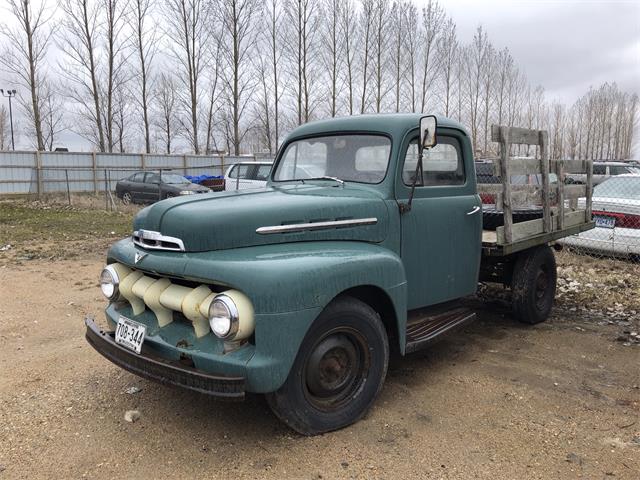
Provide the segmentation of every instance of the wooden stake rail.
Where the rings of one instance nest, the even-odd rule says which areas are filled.
[[[502,179],[500,184],[478,184],[478,192],[494,195],[496,199],[496,208],[503,211],[504,225],[496,229],[496,241],[498,245],[509,245],[538,236],[545,238],[558,238],[563,230],[582,225],[586,226],[591,223],[592,193],[592,162],[588,160],[550,160],[548,156],[549,144],[547,131],[492,125],[491,130],[492,141],[500,143],[500,157],[494,160],[494,174]],[[538,205],[542,207],[542,219],[513,224],[513,211],[518,207],[528,207]],[[511,158],[511,147],[514,143],[538,147],[539,158]],[[515,175],[537,175],[541,180],[540,185],[512,185],[510,179]],[[568,173],[586,173],[586,185],[564,185],[564,176]],[[551,171],[557,175],[557,182],[551,185],[550,178]],[[586,199],[581,203],[580,198]],[[569,204],[564,204],[567,199]]]

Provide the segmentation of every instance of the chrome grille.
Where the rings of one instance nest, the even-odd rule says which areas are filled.
[[[184,243],[181,239],[163,235],[159,232],[140,229],[133,232],[132,239],[134,244],[146,249],[173,251],[185,251]]]

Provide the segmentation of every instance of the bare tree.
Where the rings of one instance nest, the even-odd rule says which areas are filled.
[[[410,92],[409,97],[410,111],[416,112],[417,90],[417,74],[416,69],[419,53],[419,46],[421,42],[418,26],[418,10],[415,4],[405,2],[406,7],[403,12],[405,29],[404,40],[404,45],[407,55],[406,75]]]
[[[96,56],[96,46],[98,42],[98,8],[88,0],[61,0],[60,7],[63,13],[61,34],[58,38],[59,46],[66,56],[65,62],[60,64],[65,76],[76,87],[66,89],[68,96],[80,106],[80,117],[94,125],[95,129],[82,124],[80,134],[91,140],[100,151],[106,151],[101,102],[101,91],[98,81],[99,74]]]
[[[427,106],[427,102],[429,86],[432,85],[434,76],[437,71],[437,61],[433,51],[436,45],[436,41],[442,28],[445,14],[443,9],[436,0],[428,0],[427,6],[423,8],[423,32],[424,36],[422,40],[423,47],[422,56],[422,85],[420,111],[424,112]]]
[[[364,113],[367,109],[369,72],[368,68],[370,60],[370,55],[372,31],[375,27],[375,0],[362,0],[362,8],[360,24],[363,28],[362,45],[362,86],[360,113]]]
[[[176,95],[177,85],[173,77],[165,73],[161,73],[160,77],[155,87],[155,102],[158,107],[157,119],[156,124],[160,133],[164,146],[163,150],[168,154],[172,153],[172,143],[178,132],[177,109],[178,100]]]
[[[167,27],[167,36],[170,40],[169,49],[179,69],[178,79],[186,89],[179,89],[179,99],[187,115],[188,119],[182,122],[184,132],[195,154],[200,154],[199,131],[199,105],[201,97],[201,76],[207,67],[206,58],[208,46],[209,22],[209,14],[204,0],[165,0],[165,15]]]
[[[152,76],[152,66],[153,60],[157,52],[157,43],[156,26],[153,22],[152,16],[151,0],[133,0],[131,7],[132,11],[130,18],[137,59],[137,74],[139,93],[135,97],[141,109],[143,124],[145,151],[147,153],[151,153],[150,121],[150,102],[151,92],[153,88]]]
[[[128,80],[124,77],[125,50],[128,43],[125,20],[125,0],[101,0],[104,11],[104,21],[107,69],[106,76],[106,89],[104,97],[105,107],[104,111],[105,117],[105,130],[108,151],[112,151],[119,139],[114,138],[114,124],[115,118],[114,98],[118,90],[123,88],[122,83]]]
[[[0,105],[0,151],[8,150],[11,146],[10,125],[9,127],[10,120],[8,111],[4,105]]]
[[[349,115],[353,115],[354,111],[355,81],[355,66],[357,49],[358,31],[356,27],[357,23],[356,8],[353,0],[345,0],[342,6],[340,23],[341,29],[341,35],[343,39],[344,64],[346,68],[346,72],[347,98],[348,109]],[[356,42],[355,46],[353,42]]]
[[[273,118],[273,130],[274,144],[271,148],[275,147],[274,151],[278,149],[280,134],[280,104],[282,92],[280,88],[280,75],[279,70],[282,57],[282,35],[281,31],[282,25],[281,17],[282,11],[280,0],[270,0],[266,5],[266,16],[268,19],[268,28],[266,29],[270,55],[270,65],[272,77],[273,90],[272,94],[274,111]]]
[[[342,15],[342,4],[341,0],[324,0],[324,9],[326,13],[323,17],[325,20],[322,24],[323,28],[322,35],[322,43],[326,47],[322,49],[324,64],[329,76],[329,91],[328,95],[329,101],[329,113],[331,117],[335,117],[337,112],[338,92],[338,81],[342,55],[341,55],[343,47],[342,42],[343,38],[340,34],[340,27],[339,23]]]
[[[375,109],[376,113],[380,113],[383,108],[383,101],[388,91],[386,79],[388,67],[388,57],[387,48],[389,33],[389,7],[388,0],[376,0],[375,4],[374,33],[373,41],[374,53],[373,57],[374,61],[375,83]]]
[[[310,120],[313,107],[312,92],[311,88],[314,81],[313,62],[317,46],[315,39],[318,28],[318,20],[317,3],[312,0],[289,0],[286,5],[287,17],[289,23],[292,27],[289,43],[293,49],[290,53],[295,63],[295,74],[297,79],[294,85],[296,100],[296,113],[298,125]]]
[[[17,22],[14,29],[5,24],[0,26],[0,33],[8,44],[0,56],[0,64],[19,79],[20,83],[30,91],[30,101],[25,104],[27,113],[31,120],[35,137],[35,143],[38,150],[44,150],[45,144],[43,136],[41,115],[42,101],[40,86],[45,80],[45,57],[52,35],[51,18],[44,1],[22,0],[8,0],[8,9]]]
[[[56,141],[60,133],[66,130],[66,126],[64,116],[65,106],[63,101],[64,97],[61,93],[61,89],[48,80],[42,80],[38,87],[39,93],[41,127],[42,137],[44,150],[53,150]],[[34,125],[33,112],[30,108],[26,99],[21,99],[21,103],[25,104],[24,109],[30,125]],[[36,137],[31,130],[28,135],[32,140],[34,148],[39,149],[37,143]]]
[[[480,101],[483,83],[482,79],[489,46],[488,36],[480,25],[474,35],[472,43],[469,47],[466,57],[466,87],[467,99],[469,107],[469,120],[471,132],[473,149],[475,153],[478,149],[480,109]]]
[[[255,86],[251,64],[251,55],[255,46],[257,33],[255,28],[257,16],[261,13],[261,0],[222,0],[219,6],[222,34],[222,53],[225,60],[225,79],[232,124],[232,138],[231,142],[234,154],[239,156],[242,140],[247,130],[247,126],[241,126],[242,117],[247,108],[251,93]]]
[[[443,107],[443,112],[445,116],[449,116],[453,109],[453,97],[455,82],[454,77],[456,60],[458,52],[458,44],[456,32],[456,26],[452,19],[448,19],[443,28],[442,33],[437,42],[437,55],[440,59],[441,73],[442,90],[441,94]]]

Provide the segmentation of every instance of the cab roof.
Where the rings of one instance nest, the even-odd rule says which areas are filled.
[[[414,113],[395,113],[391,114],[368,114],[338,117],[306,123],[296,128],[289,134],[289,138],[322,134],[324,133],[350,131],[384,133],[396,138],[404,136],[408,131],[418,127],[420,119],[426,114]],[[443,116],[436,116],[439,127],[456,129],[466,133],[464,127],[458,122]]]

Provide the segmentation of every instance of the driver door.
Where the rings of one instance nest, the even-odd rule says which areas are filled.
[[[424,152],[423,163],[424,173],[416,185],[411,210],[401,215],[401,255],[408,282],[408,309],[414,309],[440,303],[475,293],[477,285],[481,252],[482,216],[480,199],[476,192],[472,156],[461,136],[456,130],[448,134],[438,132],[438,144]],[[408,200],[418,158],[418,133],[404,145],[401,156],[404,161],[402,173],[397,184],[398,197],[404,204]]]

